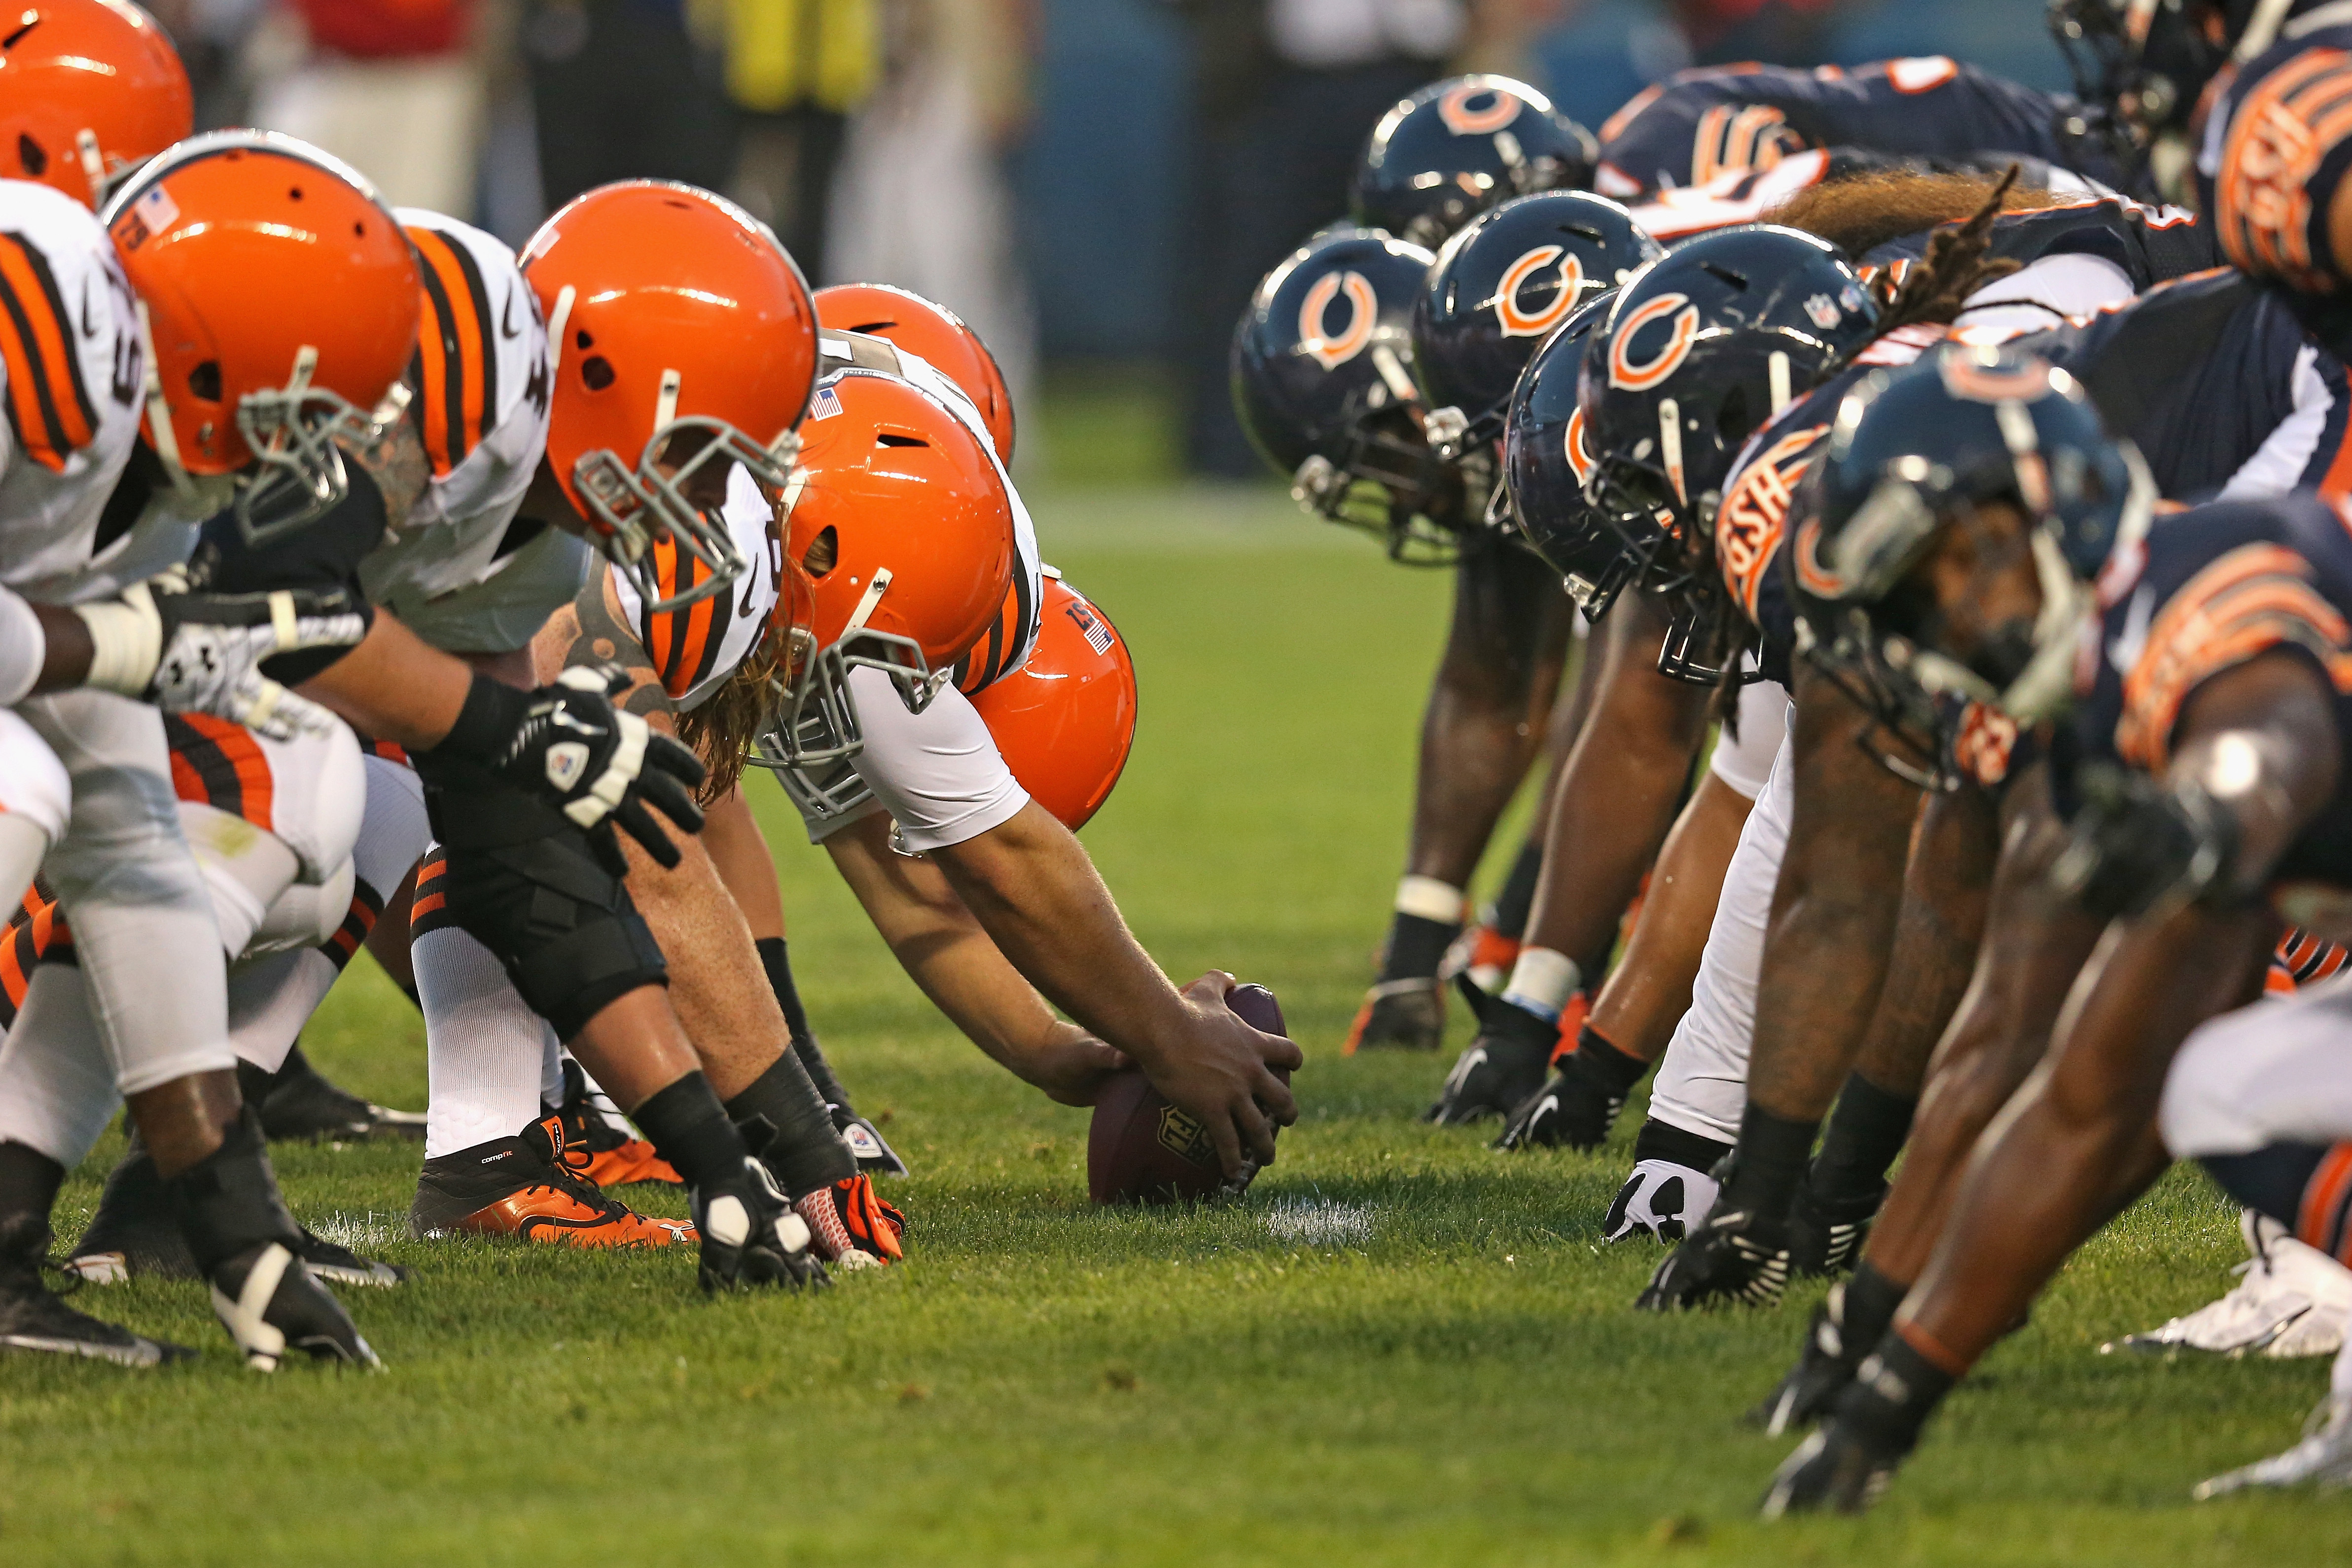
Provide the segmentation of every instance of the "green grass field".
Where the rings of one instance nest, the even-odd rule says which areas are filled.
[[[349,1297],[389,1368],[381,1375],[243,1372],[192,1286],[90,1290],[82,1304],[205,1350],[199,1365],[150,1375],[20,1355],[0,1363],[0,1564],[333,1563],[2312,1563],[2352,1562],[2352,1500],[2302,1495],[2190,1505],[2196,1479],[2284,1446],[2325,1383],[2325,1364],[2162,1364],[2096,1356],[2098,1342],[2210,1299],[2238,1254],[2230,1212],[2201,1178],[2179,1174],[2093,1246],[1942,1419],[1881,1511],[1866,1521],[1758,1525],[1748,1511],[1783,1449],[1734,1423],[1784,1367],[1811,1302],[1663,1322],[1628,1310],[1655,1251],[1597,1245],[1638,1106],[1607,1155],[1494,1155],[1479,1135],[1417,1125],[1443,1061],[1338,1058],[1399,862],[1417,714],[1445,615],[1444,578],[1402,570],[1265,494],[1060,490],[1038,507],[1049,552],[1131,640],[1144,688],[1140,737],[1125,782],[1086,839],[1142,939],[1180,979],[1218,966],[1276,988],[1309,1062],[1297,1082],[1305,1116],[1244,1205],[1181,1214],[1092,1213],[1084,1201],[1085,1113],[1053,1106],[992,1067],[919,999],[765,783],[755,787],[777,846],[803,990],[835,1061],[919,1172],[892,1191],[912,1217],[910,1266],[846,1281],[821,1298],[699,1299],[687,1256],[596,1257],[488,1243],[423,1246],[404,1235],[414,1150],[280,1148],[278,1166],[299,1212],[418,1271],[406,1289]],[[422,1103],[422,1030],[412,1009],[362,962],[307,1037],[326,1069],[381,1100]],[[76,1235],[117,1140],[68,1187],[59,1228]]]

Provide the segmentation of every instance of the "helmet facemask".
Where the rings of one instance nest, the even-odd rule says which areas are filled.
[[[1391,559],[1409,565],[1451,565],[1460,558],[1459,529],[1443,519],[1461,517],[1469,495],[1465,469],[1489,465],[1483,451],[1467,454],[1455,465],[1442,460],[1423,438],[1415,404],[1393,402],[1350,421],[1336,446],[1337,457],[1310,455],[1294,474],[1291,495],[1302,509],[1382,538]]]
[[[749,567],[723,522],[714,519],[688,495],[693,478],[715,466],[740,465],[771,495],[782,492],[790,482],[799,438],[789,432],[765,446],[724,420],[705,416],[661,417],[633,467],[606,448],[583,451],[572,468],[572,485],[596,528],[600,548],[630,580],[652,612],[665,612],[727,590]],[[665,535],[703,564],[709,575],[676,594],[664,599],[650,555],[655,540]],[[661,408],[667,414],[676,405],[677,378],[675,371],[665,373]],[[672,460],[681,447],[690,455]]]
[[[289,535],[317,521],[349,495],[349,481],[341,449],[346,444],[362,451],[376,444],[404,413],[412,395],[404,382],[395,382],[373,412],[363,413],[338,392],[310,384],[317,362],[317,350],[306,344],[298,352],[292,373],[284,387],[250,392],[239,399],[235,416],[237,429],[252,455],[254,469],[239,476],[233,511],[247,542],[257,546]]]

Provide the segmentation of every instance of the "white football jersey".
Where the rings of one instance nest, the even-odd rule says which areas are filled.
[[[185,558],[195,535],[186,518],[157,519],[154,507],[107,506],[137,444],[145,363],[131,292],[107,235],[89,208],[47,185],[0,180],[0,394],[7,416],[0,427],[0,581],[36,601],[57,603],[104,598]]]
[[[549,427],[551,380],[545,325],[510,248],[481,230],[438,214],[405,207],[394,211],[417,255],[424,298],[416,354],[410,374],[411,409],[431,464],[431,478],[403,528],[361,565],[362,589],[434,645],[460,652],[499,653],[525,646],[554,611],[573,599],[584,580],[592,552],[585,542],[552,526],[517,528],[516,515],[543,455]]]

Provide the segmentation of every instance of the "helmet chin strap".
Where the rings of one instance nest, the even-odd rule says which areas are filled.
[[[1661,463],[1679,501],[1688,504],[1685,482],[1685,468],[1678,400],[1664,397],[1658,404],[1661,442]]]
[[[560,368],[567,322],[576,299],[576,290],[573,285],[566,284],[559,291],[548,323],[549,365],[551,380]]]
[[[108,180],[102,151],[94,130],[85,127],[77,133],[76,143],[78,160],[90,188],[93,209],[102,209],[106,204]]]
[[[172,411],[162,389],[159,361],[154,348],[149,308],[143,299],[134,304],[140,347],[145,361],[142,394],[150,442],[163,467],[175,493],[184,500],[194,501],[197,493],[194,480],[183,465],[177,443]]]
[[[2056,716],[2072,698],[2076,650],[2084,622],[2093,611],[2094,599],[2087,587],[2077,580],[2050,531],[2037,528],[2032,537],[2031,547],[2042,600],[2033,630],[2034,652],[2027,665],[1999,696],[1997,706],[2023,723],[2036,723]]]

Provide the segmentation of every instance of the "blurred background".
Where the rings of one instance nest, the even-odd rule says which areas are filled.
[[[1754,59],[1805,66],[1941,52],[2038,87],[2068,85],[2036,0],[146,0],[176,37],[197,85],[199,127],[250,123],[306,137],[361,167],[392,200],[469,218],[519,246],[552,207],[590,186],[633,175],[679,178],[727,193],[774,225],[814,281],[896,282],[950,305],[977,328],[1002,361],[1022,416],[1024,478],[1085,484],[1264,478],[1225,402],[1224,347],[1254,282],[1309,232],[1341,214],[1354,153],[1381,111],[1425,80],[1463,69],[1494,69],[1528,79],[1591,127],[1649,82],[1691,64]]]

